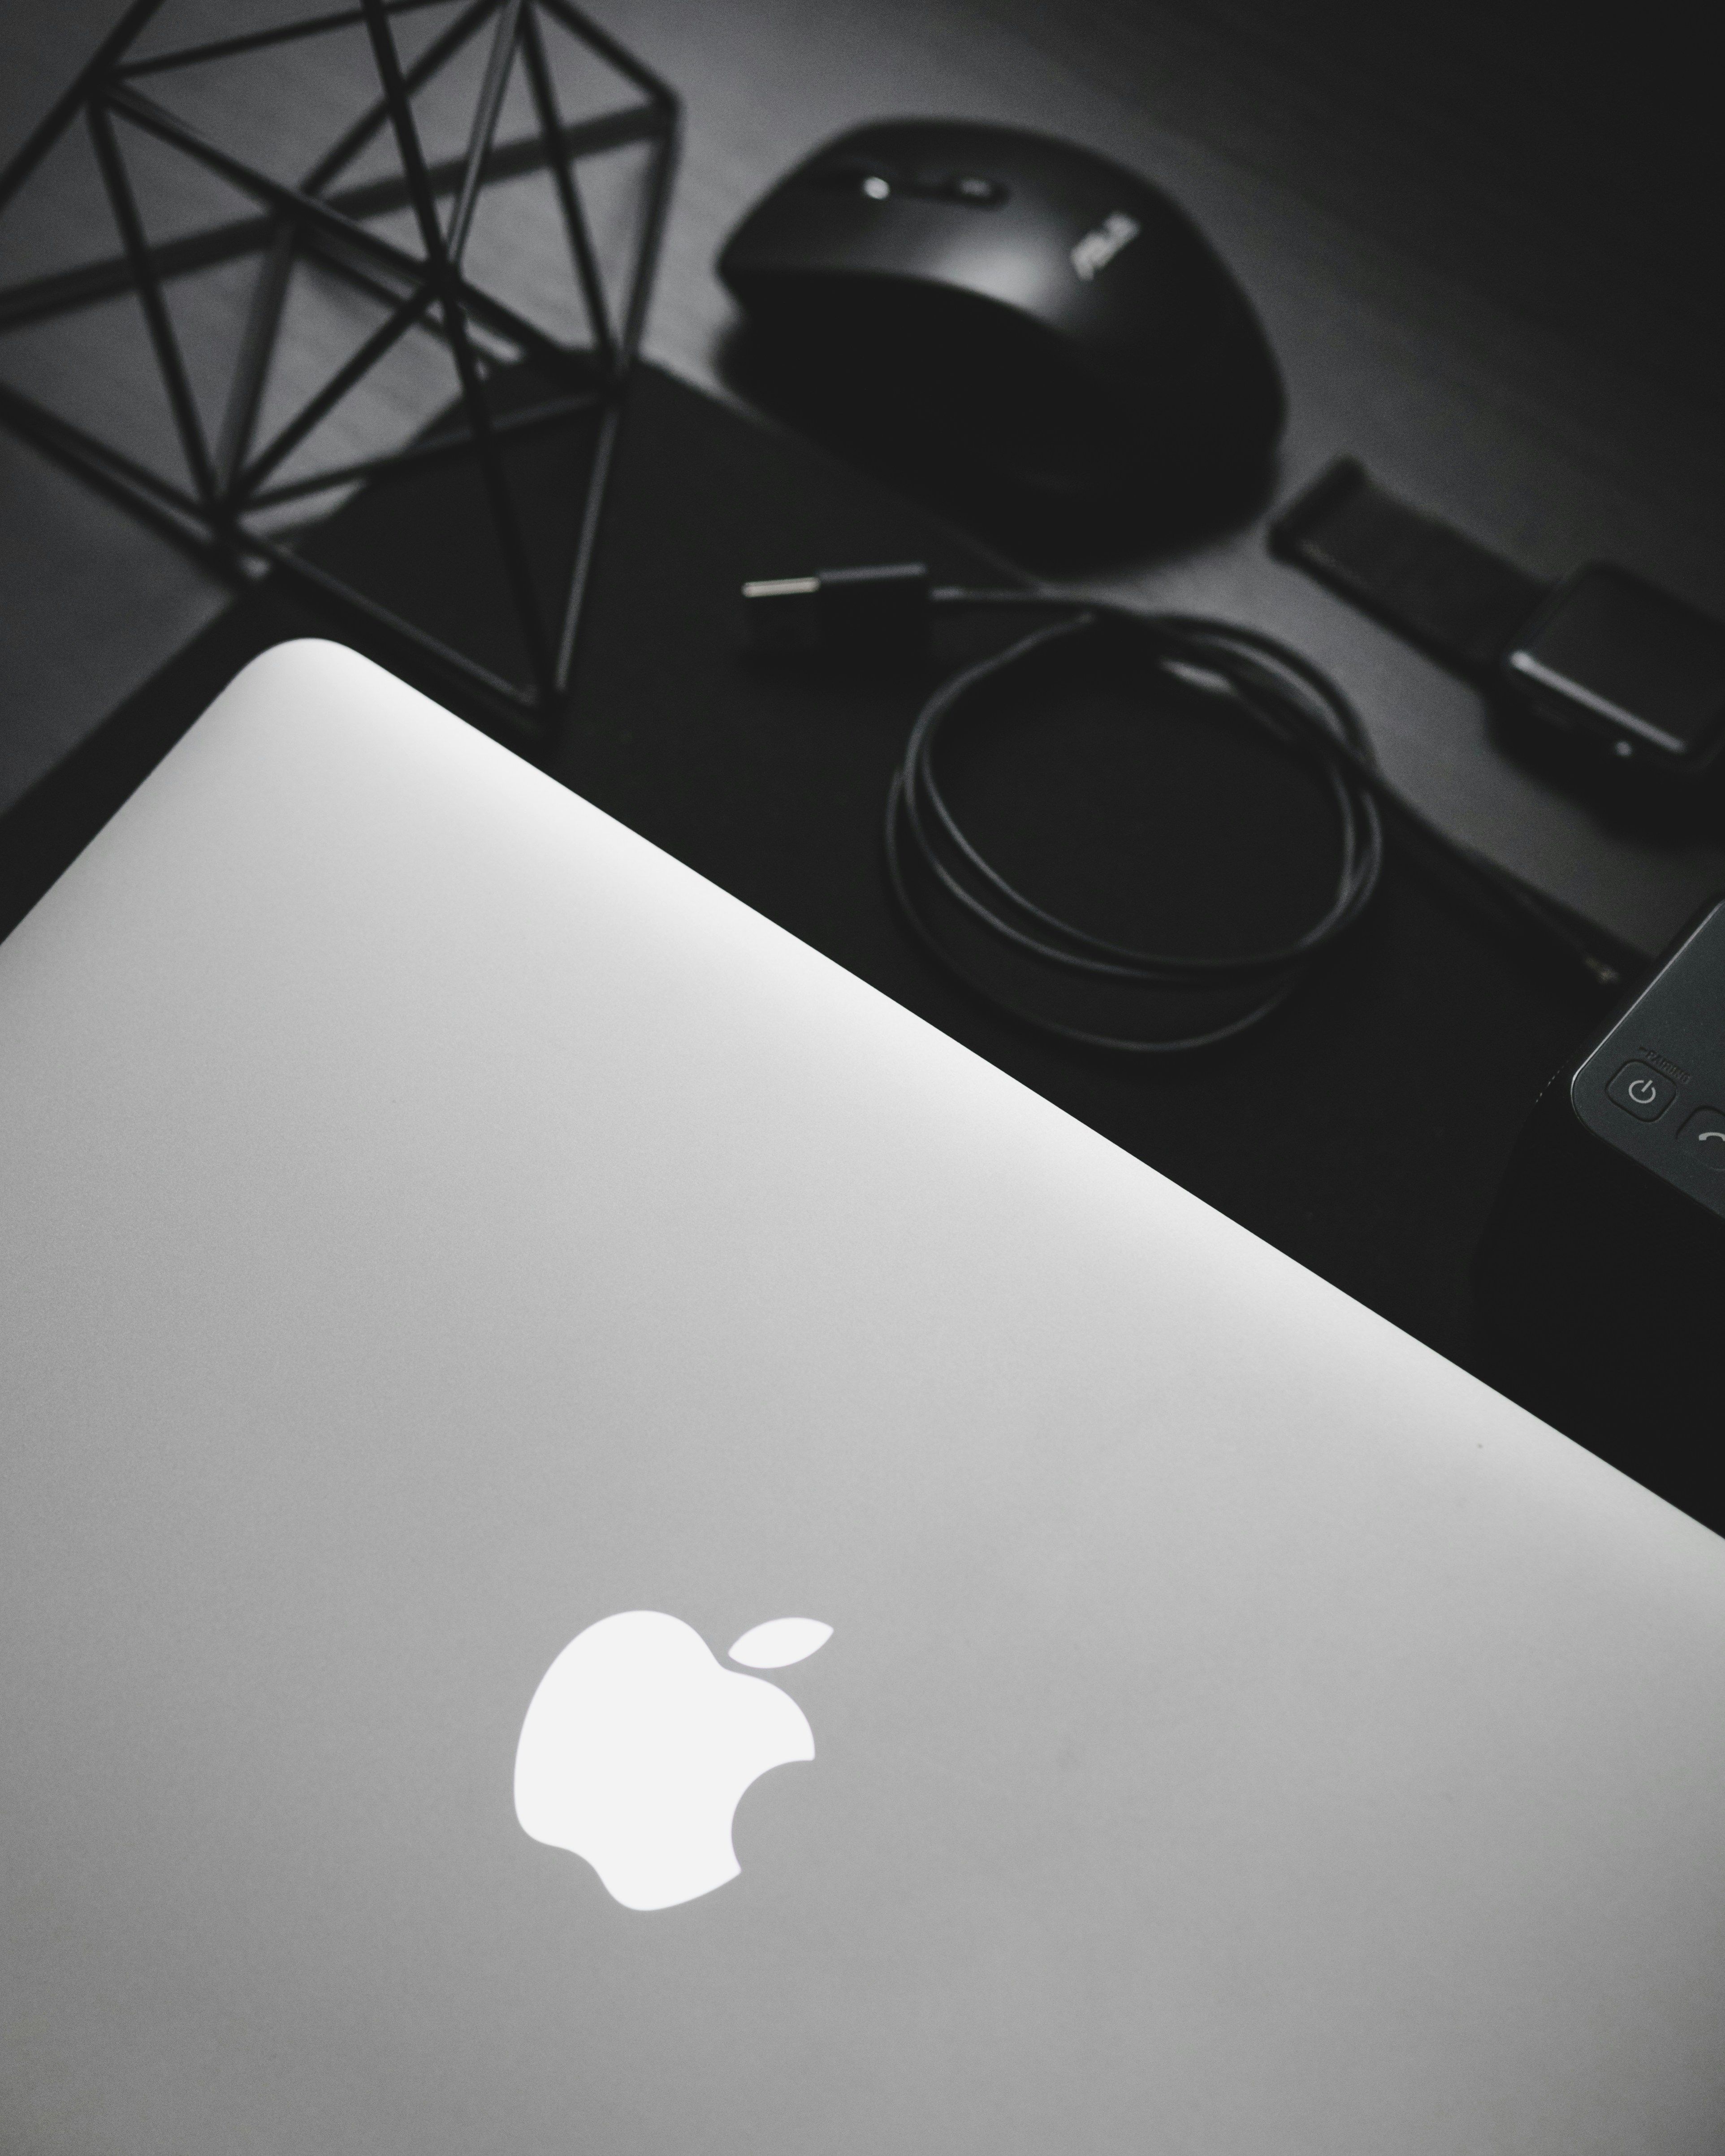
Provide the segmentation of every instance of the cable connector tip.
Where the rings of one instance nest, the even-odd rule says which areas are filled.
[[[932,590],[929,568],[921,562],[822,571],[815,574],[750,581],[742,586],[747,646],[758,655],[823,656],[891,662],[920,657],[927,651]]]

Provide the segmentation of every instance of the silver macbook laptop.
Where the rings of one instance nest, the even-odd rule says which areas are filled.
[[[0,950],[0,2145],[13,2156],[1715,2156],[1725,2142],[1725,1545],[427,701],[334,645],[300,643],[250,666]]]

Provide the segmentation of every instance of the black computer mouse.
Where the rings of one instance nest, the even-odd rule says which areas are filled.
[[[1190,491],[1264,465],[1281,434],[1286,404],[1277,365],[1250,302],[1188,215],[1155,186],[1098,154],[1031,131],[958,121],[906,121],[869,125],[833,140],[789,173],[747,217],[722,249],[718,270],[752,326],[811,398],[921,431],[938,449],[1019,488],[1072,500],[1106,499],[1168,480]]]

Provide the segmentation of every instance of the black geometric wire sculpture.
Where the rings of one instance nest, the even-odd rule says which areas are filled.
[[[23,392],[0,384],[0,420],[232,579],[249,581],[264,569],[408,642],[530,724],[559,709],[566,689],[627,375],[638,346],[674,169],[680,105],[670,88],[565,0],[468,0],[417,53],[404,56],[396,25],[439,0],[370,0],[171,49],[140,50],[140,39],[168,0],[135,0],[91,60],[0,175],[0,215],[67,131],[83,121],[120,242],[116,254],[0,290],[0,335],[131,293],[141,307],[185,470],[171,476]],[[526,665],[515,680],[308,557],[280,524],[283,515],[393,470],[468,454],[474,458]],[[146,85],[184,71],[360,29],[376,74],[360,112],[297,178],[275,177],[164,106]],[[566,339],[473,279],[466,259],[482,189],[542,168],[554,187],[583,331]],[[439,424],[387,450],[284,477],[294,453],[411,331],[439,339],[452,359],[456,400]],[[285,299],[295,265],[313,262],[382,310],[377,326],[273,432],[259,426]],[[569,573],[549,603],[511,482],[505,448],[585,415],[595,431]],[[167,294],[175,280],[254,256],[256,267],[218,426],[206,425]],[[255,206],[249,214],[165,239],[147,234],[126,149],[136,131],[189,158]],[[580,177],[581,162],[629,145],[645,145],[648,158],[634,244],[618,292],[608,296]],[[429,154],[413,101],[460,54],[470,68],[481,49],[485,59],[465,146],[453,157]],[[565,120],[547,40],[553,26],[639,93],[619,108]],[[512,80],[524,80],[533,125],[503,141],[499,126]],[[393,146],[389,170],[352,178],[357,163]],[[412,240],[377,227],[410,214]]]

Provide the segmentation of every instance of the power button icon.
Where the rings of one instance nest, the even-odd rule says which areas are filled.
[[[1620,1107],[1642,1121],[1652,1122],[1662,1115],[1676,1096],[1677,1088],[1673,1081],[1640,1061],[1625,1063],[1606,1087],[1608,1097]]]

